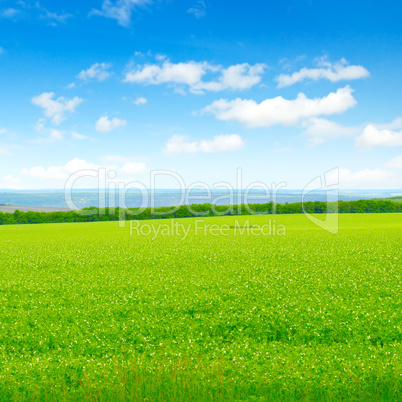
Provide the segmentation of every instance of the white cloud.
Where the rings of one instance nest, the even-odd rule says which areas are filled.
[[[143,174],[148,172],[149,170],[143,162],[130,162],[130,161],[125,163],[119,171],[119,175],[126,176],[131,176]]]
[[[82,80],[87,81],[91,79],[94,79],[99,81],[103,81],[108,78],[111,74],[107,71],[111,66],[111,64],[105,63],[94,63],[90,68],[86,70],[82,70],[78,75],[78,78]]]
[[[32,143],[50,143],[54,142],[61,141],[64,139],[64,132],[59,130],[53,129],[48,130],[44,129],[45,130],[40,130],[47,132],[48,136],[42,136],[33,140],[29,141]]]
[[[76,132],[72,132],[71,135],[74,139],[81,140],[92,140],[92,138],[81,134]]]
[[[55,129],[51,129],[50,132],[50,139],[55,140],[62,140],[64,136],[64,133],[60,131]]]
[[[302,123],[305,128],[304,132],[309,138],[310,145],[316,145],[332,139],[347,137],[355,137],[356,146],[361,149],[368,149],[377,146],[397,146],[402,144],[402,132],[395,132],[391,130],[402,129],[402,118],[397,118],[390,123],[378,124],[369,124],[364,128],[361,126],[344,126],[340,124],[320,118],[313,118]]]
[[[126,73],[125,82],[135,83],[152,84],[157,85],[167,83],[185,84],[191,87],[195,85],[201,81],[202,76],[206,74],[211,68],[207,62],[195,62],[193,61],[174,64],[167,60],[160,65],[155,64],[151,65],[138,66],[137,70],[130,71]]]
[[[226,89],[237,90],[241,90],[248,89],[260,82],[266,66],[262,64],[257,64],[252,66],[246,63],[230,66],[225,69],[220,66],[216,66],[212,65],[207,62],[199,62],[191,61],[187,62],[173,63],[163,58],[158,64],[153,64],[137,65],[134,69],[130,68],[126,74],[124,82],[154,85],[168,84],[175,85],[184,85],[189,87],[191,92],[201,95],[205,91],[221,91]],[[209,73],[220,73],[216,80],[203,81],[203,78]],[[183,92],[182,88],[178,87],[177,90]]]
[[[392,121],[393,122],[382,124],[375,124],[375,127],[378,129],[391,130],[395,130],[402,129],[402,118],[400,117],[397,118]]]
[[[46,119],[44,118],[39,118],[34,127],[34,130],[37,131],[43,131],[45,128]]]
[[[109,174],[118,172],[118,176],[113,175],[116,180],[131,181],[133,176],[147,173],[149,170],[143,162],[126,161],[122,166],[110,165],[98,165],[79,158],[75,158],[62,165],[58,165],[46,167],[41,166],[37,166],[30,168],[21,169],[21,176],[29,178],[30,182],[34,183],[33,186],[50,186],[55,188],[64,186],[69,177],[81,171],[90,170],[93,172],[92,177],[87,175],[84,171],[81,177],[76,176],[75,188],[91,188],[99,186],[98,177],[100,168],[105,169],[107,177],[113,177]]]
[[[221,81],[224,88],[239,89],[247,89],[257,84],[261,81],[261,75],[263,74],[266,67],[264,64],[255,64],[253,67],[246,63],[234,65],[222,71],[222,77]]]
[[[206,140],[202,140],[199,146],[199,151],[209,153],[213,152],[217,152],[234,151],[243,148],[245,144],[243,140],[240,136],[236,134],[230,135],[223,135],[215,136],[213,140],[208,141]]]
[[[189,141],[187,136],[177,135],[172,136],[167,142],[165,149],[165,153],[170,154],[188,153],[193,154],[199,152],[213,153],[217,152],[234,151],[243,148],[245,144],[242,138],[236,134],[230,135],[220,135],[216,136],[211,140]]]
[[[226,69],[221,70],[221,78],[217,81],[201,82],[196,85],[194,89],[208,90],[217,92],[225,89],[240,90],[248,89],[259,83],[266,67],[264,64],[258,64],[251,66],[246,63],[231,66]]]
[[[303,61],[306,59],[306,55],[304,54],[302,54],[294,58],[289,58],[285,57],[279,60],[278,64],[280,65],[282,69],[289,71],[298,65],[300,65],[302,61]]]
[[[84,100],[76,96],[69,100],[63,97],[59,97],[57,100],[51,99],[56,95],[52,92],[45,92],[41,94],[32,98],[32,103],[44,109],[44,113],[46,117],[51,118],[53,123],[58,124],[66,119],[64,114],[67,112],[74,112],[76,107]]]
[[[175,134],[167,141],[165,149],[165,153],[169,154],[188,153],[195,153],[199,151],[199,142],[192,142],[188,141],[188,137],[187,136]]]
[[[12,8],[8,8],[3,10],[0,12],[0,18],[12,18],[16,16],[19,12],[19,10]]]
[[[42,7],[37,0],[33,5],[26,3],[22,1],[15,2],[21,7],[26,9],[30,9],[34,8],[39,10],[39,18],[48,21],[51,26],[56,26],[60,23],[66,23],[67,19],[72,18],[72,14],[64,13],[49,12],[46,8]],[[8,8],[0,11],[0,18],[7,18],[11,19],[21,14],[21,10],[14,8]]]
[[[312,145],[317,145],[325,142],[329,140],[344,137],[352,137],[356,135],[360,132],[360,127],[346,127],[342,125],[325,119],[319,118],[313,118],[304,123],[305,129],[305,133],[309,138],[309,143]]]
[[[135,98],[134,103],[136,105],[142,105],[147,103],[147,99],[144,97],[140,97],[136,99]]]
[[[57,26],[57,23],[66,23],[66,20],[72,17],[72,15],[67,13],[62,13],[60,14],[53,12],[48,11],[47,9],[40,6],[39,2],[36,2],[36,7],[42,12],[42,16],[41,17],[50,21],[50,25],[55,26]]]
[[[353,172],[349,169],[339,168],[339,188],[368,189],[399,188],[402,184],[402,180],[393,172],[380,169],[365,169],[357,172]],[[327,177],[330,182],[332,177]]]
[[[392,147],[393,146],[402,146],[402,131],[398,132],[393,131],[384,129],[378,129],[374,124],[370,124],[365,127],[363,132],[360,136],[356,138],[356,146],[360,149],[369,149],[373,147],[380,146]]]
[[[5,147],[0,146],[0,155],[8,155],[9,153],[8,149],[4,148]]]
[[[126,126],[127,122],[126,120],[119,119],[117,118],[109,119],[108,116],[102,116],[96,123],[96,130],[103,133],[108,132],[118,127],[125,126]]]
[[[126,27],[130,26],[131,20],[131,16],[133,11],[135,7],[139,6],[143,6],[147,4],[151,3],[151,0],[117,0],[113,1],[109,0],[103,0],[101,10],[97,10],[93,9],[89,15],[98,15],[117,20],[120,25]]]
[[[12,175],[6,175],[0,182],[0,188],[7,189],[18,189],[16,190],[22,189],[21,183],[22,185],[22,180],[19,178],[17,178]]]
[[[402,168],[402,155],[401,155],[392,159],[385,164],[385,167],[390,168]]]
[[[7,129],[3,128],[0,128],[0,134],[6,134],[8,132]]]
[[[187,12],[193,14],[196,18],[200,18],[206,15],[206,6],[205,1],[201,0],[200,0],[196,2],[194,6],[187,10]]]
[[[278,87],[286,87],[305,80],[308,79],[316,81],[322,79],[326,79],[332,82],[337,82],[341,80],[351,80],[365,78],[370,75],[367,69],[359,65],[349,65],[345,59],[342,59],[338,62],[333,64],[325,60],[321,60],[321,68],[304,68],[290,75],[284,74],[279,75],[276,79],[278,83]]]
[[[316,117],[322,115],[330,115],[343,112],[355,105],[356,101],[352,95],[353,90],[348,86],[321,98],[310,99],[300,92],[295,100],[287,100],[280,96],[275,98],[267,99],[259,104],[252,100],[238,98],[234,100],[230,101],[223,99],[215,101],[210,105],[203,109],[203,111],[215,115],[219,120],[230,121],[237,121],[249,128],[262,127],[269,127],[276,124],[281,124],[287,126],[295,125],[308,118]]]
[[[28,176],[36,179],[43,180],[67,180],[72,174],[81,170],[90,169],[98,169],[98,166],[78,158],[74,158],[68,162],[63,166],[52,166],[45,168],[41,166],[37,166],[30,169],[24,168],[21,172],[24,176]]]

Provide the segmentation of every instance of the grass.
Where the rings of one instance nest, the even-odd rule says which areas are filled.
[[[338,234],[332,235],[315,226],[302,215],[206,218],[203,225],[226,225],[231,229],[218,236],[195,230],[196,219],[181,219],[176,222],[191,227],[186,238],[181,231],[168,237],[166,227],[175,223],[167,220],[139,222],[140,228],[161,228],[156,237],[130,233],[130,227],[119,228],[118,222],[0,226],[0,400],[186,400],[397,400],[401,398],[402,368],[400,357],[402,333],[401,317],[402,225],[400,214],[342,214]],[[264,236],[244,231],[242,236],[234,228],[258,227],[274,217],[276,226],[285,225],[286,236]]]

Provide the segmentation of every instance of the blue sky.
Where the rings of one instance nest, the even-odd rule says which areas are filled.
[[[70,175],[79,170],[105,168],[116,172],[118,182],[139,181],[149,186],[150,171],[171,170],[180,175],[187,186],[200,181],[211,185],[223,181],[235,184],[237,168],[242,168],[243,187],[256,180],[267,184],[285,182],[288,188],[302,188],[316,177],[339,167],[340,188],[402,189],[402,71],[402,30],[400,22],[402,7],[399,1],[303,1],[234,1],[120,0],[18,1],[0,0],[0,168],[0,188],[62,188]],[[159,175],[156,186],[163,188],[178,186],[173,178]],[[95,182],[82,180],[77,186],[93,186]]]

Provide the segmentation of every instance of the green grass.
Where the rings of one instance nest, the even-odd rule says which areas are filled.
[[[402,223],[401,214],[342,214],[339,233],[332,235],[313,225],[303,215],[208,218],[204,222],[230,226],[228,235],[214,236],[194,232],[195,219],[179,219],[180,224],[193,226],[185,240],[181,234],[156,237],[130,235],[129,227],[119,228],[119,222],[0,226],[0,400],[182,400],[251,400],[400,400],[402,379],[401,352],[402,326],[401,321]],[[244,227],[266,223],[270,218],[286,226],[286,236],[261,236],[245,233],[241,235],[233,229],[236,220]],[[154,227],[172,223],[165,220],[138,223]]]

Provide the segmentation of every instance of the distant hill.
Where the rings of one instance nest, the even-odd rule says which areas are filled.
[[[18,206],[48,208],[53,208],[57,210],[69,210],[64,192],[60,190],[11,191],[0,190],[0,206]],[[229,191],[216,188],[209,193],[204,190],[191,191],[191,200],[185,203],[190,204],[196,204],[211,203],[223,205],[230,203],[237,204],[245,202],[246,197],[248,203],[265,203],[274,201],[271,193],[260,190],[253,190],[246,195],[246,190],[234,190],[233,199],[229,199]],[[149,191],[145,193],[135,190],[131,190],[124,194],[125,204],[119,206],[131,208],[143,206],[143,205],[161,207],[173,206],[183,203],[182,198],[183,194],[182,190],[166,189],[162,190]],[[71,195],[74,204],[73,209],[80,209],[90,207],[118,206],[122,195],[112,191],[107,193],[103,190],[74,190]],[[402,194],[402,190],[339,190],[339,200],[346,201],[355,201],[363,199],[385,199],[396,198],[399,203]],[[292,203],[304,201],[327,201],[327,193],[323,190],[311,191],[304,195],[302,190],[294,190],[280,189],[276,194],[275,201],[279,203]],[[334,197],[328,201],[335,201]]]
[[[396,196],[398,197],[394,197],[388,198],[388,199],[395,202],[402,202],[402,196]]]
[[[23,206],[19,206],[6,204],[0,204],[0,212],[7,213],[13,213],[17,210],[24,212],[32,211],[35,212],[52,212],[65,211],[69,211],[69,208],[45,207]]]
[[[376,198],[373,200],[387,200],[395,202],[402,202],[402,196],[393,196],[395,197],[380,198]]]

